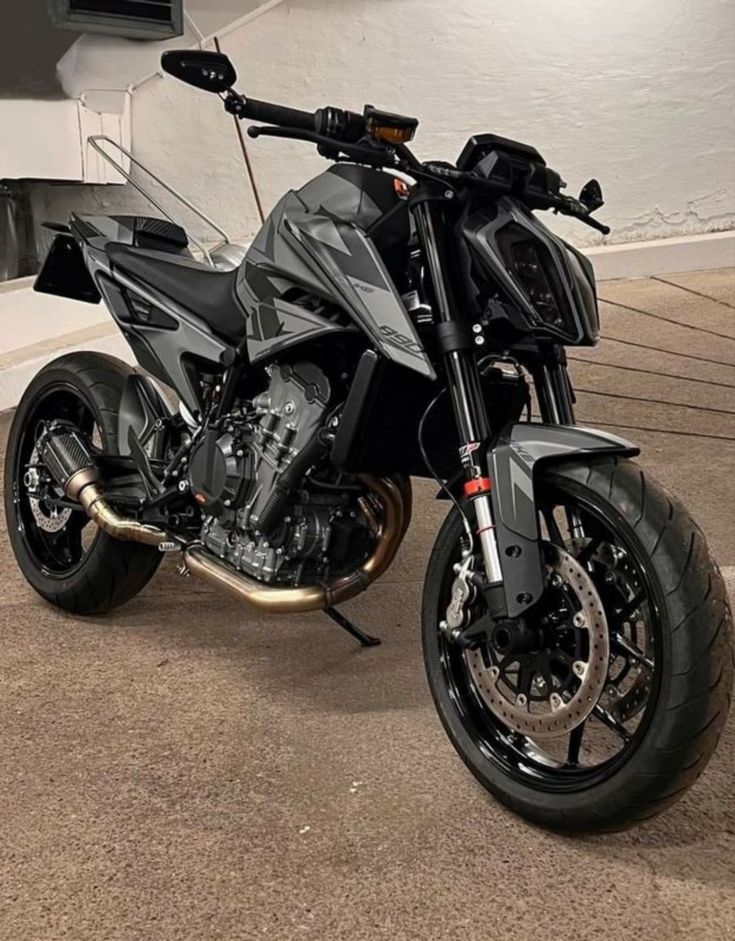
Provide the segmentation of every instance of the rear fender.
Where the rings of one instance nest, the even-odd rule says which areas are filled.
[[[96,304],[100,302],[100,293],[91,276],[85,261],[82,250],[76,239],[69,233],[65,232],[56,235],[50,249],[36,278],[33,287],[34,291]]]
[[[536,470],[567,462],[583,460],[605,455],[634,456],[640,453],[638,447],[624,439],[601,431],[574,426],[515,423],[488,452],[488,467],[493,484],[491,495],[498,546],[502,568],[508,617],[518,617],[539,600],[544,589],[544,579],[536,495]]]

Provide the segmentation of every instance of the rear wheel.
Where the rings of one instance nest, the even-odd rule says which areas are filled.
[[[21,399],[11,427],[5,463],[5,507],[10,541],[25,580],[44,598],[58,607],[83,615],[101,614],[129,600],[147,584],[160,562],[160,553],[154,548],[116,540],[97,529],[82,510],[63,505],[63,494],[51,484],[38,455],[37,442],[46,424],[54,420],[68,421],[89,437],[96,446],[109,453],[117,453],[118,411],[125,381],[132,370],[117,359],[98,353],[73,353],[55,360],[38,373]]]
[[[456,510],[446,519],[432,554],[424,592],[423,641],[428,679],[440,717],[457,751],[482,784],[511,808],[535,822],[558,830],[585,831],[622,828],[662,811],[696,780],[713,752],[728,712],[733,672],[730,614],[723,581],[710,557],[703,537],[682,506],[629,461],[605,459],[590,465],[574,464],[543,472],[537,484],[547,579],[546,595],[526,621],[497,631],[468,651],[449,641],[439,627],[449,602],[456,563],[462,555],[463,526]],[[482,617],[482,600],[475,600],[471,620]]]

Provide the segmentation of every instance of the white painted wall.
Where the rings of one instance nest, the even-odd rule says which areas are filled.
[[[186,13],[183,36],[162,42],[145,42],[97,33],[87,33],[80,36],[58,62],[57,71],[61,87],[70,98],[80,97],[91,89],[126,89],[158,69],[161,53],[167,49],[196,46],[202,37],[209,37],[238,20],[262,4],[265,0],[184,0]]]
[[[224,114],[217,98],[173,80],[156,76],[138,88],[133,96],[132,123],[133,152],[135,156],[153,169],[170,184],[181,190],[198,206],[216,220],[224,220],[230,228],[228,234],[254,231],[257,214],[252,190],[244,170],[241,152],[233,119]],[[131,186],[63,186],[48,184],[35,186],[32,192],[34,219],[64,221],[72,210],[103,214],[125,211],[151,215],[159,215]],[[219,240],[218,236],[185,210],[180,218],[189,231],[211,242]],[[178,208],[172,198],[135,169],[133,176],[149,187],[165,207]],[[52,234],[39,230],[41,250],[49,244]]]
[[[240,76],[239,89],[251,95],[311,109],[326,103],[356,108],[367,102],[420,117],[417,151],[424,157],[454,159],[470,133],[489,130],[535,144],[575,191],[592,174],[602,181],[608,204],[601,215],[613,226],[612,242],[695,234],[735,228],[735,17],[729,0],[498,0],[286,0],[234,30],[220,30],[221,48],[232,56]],[[243,169],[233,123],[216,100],[167,78],[152,78],[133,93],[133,138],[135,153],[167,173],[239,238],[254,234],[259,222]],[[263,140],[249,143],[257,183],[267,209],[287,187],[297,186],[326,165],[307,144]],[[55,190],[38,196],[60,217],[70,205],[88,204],[96,210],[143,205],[125,191],[110,193]],[[581,245],[596,244],[601,236],[565,220],[557,225]]]
[[[253,96],[311,109],[327,103],[357,109],[367,102],[421,118],[416,148],[420,156],[454,159],[471,133],[488,130],[535,144],[575,191],[592,174],[602,181],[608,203],[600,215],[613,226],[612,243],[660,239],[643,247],[594,249],[593,260],[602,277],[735,263],[734,239],[707,237],[693,247],[679,237],[735,228],[735,17],[729,0],[452,0],[272,0],[235,29],[220,28],[239,0],[221,0],[209,22],[240,73],[239,89]],[[132,92],[132,137],[134,153],[176,185],[240,240],[248,240],[260,227],[256,205],[245,170],[233,118],[224,113],[217,98],[157,75]],[[103,309],[31,295],[26,286],[25,297],[0,294],[0,315],[10,347],[0,347],[0,407],[10,403],[39,365],[68,342],[126,351]],[[260,194],[267,211],[287,188],[297,187],[326,166],[309,145],[264,139],[248,145]],[[64,220],[72,209],[91,212],[150,211],[147,203],[128,186],[67,186],[36,184],[33,196],[36,219]],[[86,59],[77,52],[67,78],[91,105],[108,106],[99,89],[118,88],[120,61],[93,42],[94,55]],[[600,243],[600,235],[565,219],[553,223],[581,246]],[[125,81],[151,66],[154,43],[125,75]],[[198,237],[213,237],[199,223],[181,219]],[[245,0],[244,13],[255,4]]]
[[[90,137],[104,135],[128,148],[130,144],[130,95],[117,93],[113,112],[92,110],[81,100],[62,99],[44,100],[20,99],[0,99],[0,179],[50,179],[100,184],[112,182],[122,184],[123,178],[87,143]],[[127,162],[123,156],[118,162],[124,166]]]

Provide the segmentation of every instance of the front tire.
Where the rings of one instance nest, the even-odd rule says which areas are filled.
[[[700,531],[681,504],[629,460],[607,459],[564,465],[540,473],[537,485],[539,504],[545,507],[543,529],[548,542],[564,542],[569,552],[581,558],[599,590],[614,641],[604,693],[590,717],[574,729],[558,748],[545,739],[541,745],[505,724],[479,693],[465,655],[446,639],[439,626],[447,606],[453,576],[452,567],[460,555],[464,527],[456,509],[449,514],[437,538],[425,581],[422,622],[424,656],[429,684],[440,718],[457,752],[483,786],[513,810],[539,825],[562,831],[618,830],[656,815],[675,802],[702,772],[715,748],[728,713],[733,677],[732,622],[724,584]],[[559,506],[591,535],[586,539],[575,539],[572,526],[565,537],[558,526]],[[617,751],[604,752],[605,736],[619,738]],[[618,691],[616,675],[628,677]],[[581,742],[595,738],[587,753]],[[610,559],[616,560],[615,575],[610,575]],[[624,626],[614,618],[626,615]]]
[[[160,563],[161,554],[157,549],[114,539],[94,526],[82,511],[62,511],[61,518],[45,507],[43,501],[29,498],[26,476],[34,458],[34,446],[44,422],[61,419],[72,422],[105,452],[118,453],[118,414],[125,381],[134,370],[113,357],[93,352],[81,352],[62,356],[42,369],[27,388],[16,411],[9,435],[5,466],[5,508],[10,542],[22,574],[35,591],[53,605],[79,615],[100,615],[128,601],[145,587]]]

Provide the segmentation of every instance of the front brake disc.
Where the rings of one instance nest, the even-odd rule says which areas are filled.
[[[533,663],[538,664],[546,655],[551,666],[546,666],[531,678],[537,691],[542,688],[543,694],[529,696],[519,691],[512,681],[513,674],[519,677],[524,667],[521,654],[515,661],[512,653],[500,658],[489,643],[464,653],[470,674],[480,697],[493,714],[512,730],[532,738],[554,737],[568,733],[588,717],[603,693],[609,666],[610,646],[607,621],[598,592],[589,574],[567,551],[546,542],[544,547],[547,582],[552,580],[573,601],[575,609],[565,630],[575,637],[573,652],[554,649],[553,644],[533,654]]]

